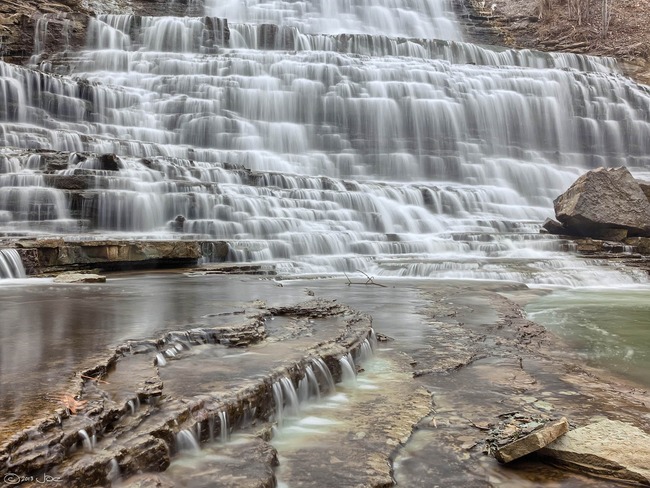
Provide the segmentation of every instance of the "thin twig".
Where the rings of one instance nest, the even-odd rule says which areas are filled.
[[[382,287],[387,287],[387,285],[380,284],[375,282],[373,277],[370,276],[361,270],[356,270],[361,273],[365,276],[367,277],[366,285],[370,284]]]
[[[104,380],[97,378],[96,378],[82,374],[80,374],[80,376],[81,378],[95,381],[99,383],[106,384],[110,384],[110,383]]]

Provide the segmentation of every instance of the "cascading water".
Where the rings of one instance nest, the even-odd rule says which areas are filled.
[[[321,383],[323,391],[329,393],[334,393],[336,390],[335,383],[330,371],[324,361],[320,358],[312,358],[312,363],[318,372],[321,379]]]
[[[85,451],[90,452],[94,449],[96,441],[96,436],[93,434],[91,437],[84,429],[78,430],[79,437],[80,437]]]
[[[227,442],[230,438],[230,433],[227,412],[222,411],[219,412],[220,426],[220,441],[223,443]]]
[[[19,254],[15,249],[0,249],[0,279],[7,278],[22,278],[26,276],[25,269]]]
[[[369,0],[362,5],[340,1],[287,4],[279,2],[208,2],[205,17],[141,17],[134,15],[101,15],[89,21],[87,50],[54,56],[39,65],[46,72],[0,63],[0,231],[74,233],[86,229],[113,236],[174,237],[227,240],[228,259],[279,263],[282,271],[306,274],[363,271],[384,276],[505,279],[529,283],[569,285],[642,280],[642,275],[615,273],[566,255],[556,237],[538,235],[540,222],[552,215],[552,200],[587,168],[625,164],[638,174],[647,173],[650,162],[650,96],[646,89],[618,75],[614,60],[587,56],[492,49],[464,43],[449,2]],[[33,149],[63,151],[63,161],[46,152],[34,154]],[[47,32],[47,17],[36,28]]]
[[[349,354],[339,359],[339,361],[341,368],[341,372],[342,382],[348,384],[356,384],[356,369],[354,361],[351,355]]]
[[[200,446],[198,438],[194,433],[187,429],[184,429],[179,431],[176,435],[176,451],[196,451],[200,450]]]

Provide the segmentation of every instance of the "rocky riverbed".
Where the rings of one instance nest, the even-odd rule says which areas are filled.
[[[98,485],[120,478],[125,486],[140,486],[144,479],[168,487],[181,478],[190,486],[208,486],[209,480],[224,479],[224,486],[272,486],[276,477],[289,486],[335,479],[345,486],[390,486],[393,479],[407,486],[429,486],[433,478],[441,485],[483,486],[487,483],[528,487],[550,482],[557,486],[607,486],[611,484],[553,467],[529,457],[506,469],[486,454],[491,434],[508,415],[544,421],[565,415],[573,428],[607,416],[649,430],[648,395],[645,390],[584,366],[559,340],[524,316],[520,306],[542,293],[517,285],[458,282],[385,282],[375,285],[348,285],[342,280],[276,282],[265,278],[189,274],[109,275],[106,284],[0,288],[7,316],[21,312],[28,330],[15,329],[2,339],[3,380],[10,381],[12,368],[23,377],[25,387],[14,403],[3,403],[3,459],[7,472],[26,477],[47,474],[66,486],[83,485],[90,476]],[[323,358],[335,380],[343,379],[340,360],[351,349],[359,369],[355,385],[343,381],[332,394],[320,373],[316,373],[321,391],[295,412],[284,391],[284,417],[278,413],[272,385],[286,375],[298,391],[303,369],[315,357]],[[56,300],[59,320],[54,326],[63,344],[76,351],[75,361],[63,350],[56,354],[39,353],[33,346],[9,354],[9,348],[38,339],[40,327],[52,327],[38,312],[47,295]],[[359,347],[370,329],[369,317],[379,340],[373,357],[362,357]],[[138,316],[138,310],[155,310],[172,295],[176,295],[175,315]],[[101,329],[81,331],[74,321],[79,315],[89,322],[101,320]],[[103,296],[101,309],[88,302],[90,296]],[[227,430],[222,433],[221,412],[227,412]],[[130,317],[152,323],[129,326]],[[276,424],[279,434],[270,434],[268,419]],[[3,399],[8,399],[11,386],[3,383]],[[71,293],[78,298],[64,301],[54,298]],[[290,441],[296,428],[303,432],[298,440]],[[130,478],[141,468],[149,474]],[[363,314],[356,312],[338,302],[347,302]],[[325,299],[303,305],[294,304],[315,299]]]

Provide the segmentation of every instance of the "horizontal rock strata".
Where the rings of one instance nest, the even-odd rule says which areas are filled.
[[[184,443],[189,439],[198,444],[211,440],[226,418],[228,428],[243,428],[277,418],[278,407],[274,394],[277,382],[291,382],[295,387],[306,375],[306,368],[318,361],[329,370],[335,380],[341,377],[340,358],[359,349],[372,332],[370,318],[334,302],[316,300],[300,306],[252,310],[244,315],[217,317],[221,325],[170,332],[155,340],[129,342],[119,347],[109,356],[94,366],[79,373],[69,391],[61,394],[61,407],[50,417],[36,422],[33,427],[17,434],[0,444],[0,476],[10,473],[20,476],[48,475],[56,478],[55,486],[76,487],[105,484],[117,468],[123,478],[142,472],[164,471],[170,464],[173,454],[185,448]],[[231,356],[224,347],[238,347],[232,353],[243,352],[252,344],[257,344],[255,351],[267,351],[258,359],[241,363],[249,372],[228,369],[235,359],[219,359],[224,355]],[[319,388],[327,392],[328,384],[322,372],[317,372]]]
[[[576,429],[563,436],[543,449],[540,453],[554,461],[573,469],[584,471],[594,475],[645,485],[650,485],[650,435],[632,425],[623,422],[610,420],[603,420],[598,422]]]

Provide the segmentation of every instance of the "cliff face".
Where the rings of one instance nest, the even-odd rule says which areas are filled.
[[[16,63],[20,63],[27,59],[34,52],[36,25],[37,21],[45,15],[58,18],[52,24],[44,41],[49,44],[55,42],[60,45],[61,40],[66,33],[74,46],[85,37],[85,20],[91,11],[78,0],[58,1],[18,0],[1,0],[0,5],[0,55],[4,61]]]
[[[607,16],[603,16],[603,0],[465,0],[454,5],[471,41],[486,44],[503,44],[509,47],[571,52],[615,57],[621,62],[626,73],[642,83],[650,84],[650,23],[645,20],[650,7],[650,0],[608,0]],[[48,23],[48,30],[41,42],[45,54],[66,39],[72,49],[82,46],[85,41],[85,29],[88,16],[105,13],[127,13],[156,16],[160,15],[201,16],[203,9],[202,1],[180,0],[171,3],[166,0],[46,0],[0,0],[0,57],[9,62],[22,63],[33,53],[35,45],[35,29],[38,19],[45,15],[57,19]]]
[[[650,9],[650,0],[607,0],[607,9],[603,10],[604,0],[514,0],[465,0],[468,9],[498,32],[504,44],[512,47],[616,57],[628,75],[643,83],[650,84],[650,25],[647,21],[647,13]]]
[[[50,52],[59,51],[62,45],[73,50],[84,46],[86,38],[86,29],[89,16],[112,13],[157,16],[163,15],[188,16],[201,16],[203,11],[202,2],[187,0],[178,0],[171,3],[166,0],[45,0],[0,0],[0,58],[7,62],[21,64],[29,59],[38,44],[41,52],[46,55]],[[38,20],[47,18],[47,29],[37,29]]]

